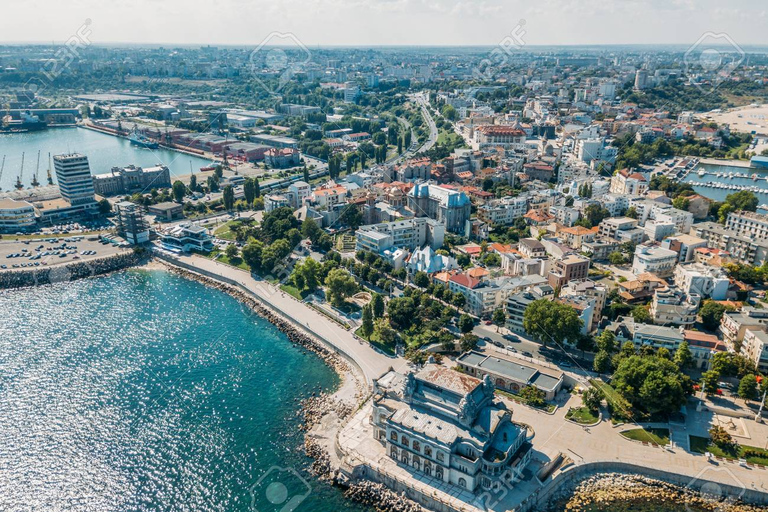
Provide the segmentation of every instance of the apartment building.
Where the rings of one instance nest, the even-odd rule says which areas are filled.
[[[763,240],[768,239],[768,216],[754,212],[740,211],[729,214],[726,221],[725,229],[734,233],[738,236],[742,236],[754,239]]]
[[[379,254],[388,249],[395,248],[402,248],[412,250],[419,248],[427,244],[434,249],[439,249],[444,243],[445,227],[437,221],[423,217],[421,218],[413,218],[384,223],[361,226],[356,232],[356,244],[357,250],[367,250]]]
[[[528,199],[524,196],[518,196],[516,197],[507,197],[481,205],[477,209],[477,217],[484,222],[492,226],[499,225],[511,225],[516,219],[521,218],[528,212]]]
[[[735,349],[739,348],[743,341],[747,331],[765,331],[768,323],[768,310],[757,309],[750,307],[745,307],[740,311],[726,311],[721,319],[720,328],[725,341],[731,349]]]
[[[629,195],[643,195],[648,189],[648,183],[645,177],[641,174],[637,172],[632,172],[628,169],[621,169],[614,174],[611,180],[610,192],[614,194]]]
[[[704,298],[710,298],[714,300],[726,300],[730,281],[724,270],[720,267],[714,267],[694,262],[676,265],[674,273],[674,281],[677,287],[687,294],[694,294]]]
[[[655,290],[650,309],[650,313],[654,323],[661,325],[693,325],[696,320],[697,314],[701,300],[700,296],[691,294],[687,294],[678,288],[673,286],[665,288],[658,288]]]
[[[760,372],[764,374],[768,373],[768,333],[763,330],[746,330],[744,336],[740,351],[742,355],[753,361]]]
[[[572,280],[582,280],[587,278],[590,264],[590,259],[580,255],[574,254],[566,254],[563,258],[555,260],[548,276],[548,283],[555,289],[562,287]]]
[[[639,275],[648,272],[655,274],[660,277],[669,277],[673,275],[674,268],[677,263],[678,255],[673,251],[659,247],[645,246],[638,246],[635,250],[632,271],[635,275]]]
[[[706,240],[709,247],[723,251],[727,251],[734,260],[743,263],[758,266],[762,265],[768,258],[768,240],[763,240],[737,234],[722,225],[712,222],[704,222],[693,225],[691,230],[691,234]]]
[[[513,332],[522,333],[526,332],[523,324],[524,312],[529,305],[536,300],[542,299],[546,299],[550,300],[554,299],[554,289],[550,286],[546,284],[534,286],[524,291],[509,296],[506,303],[507,320],[506,327]]]
[[[661,247],[667,249],[677,252],[679,255],[678,260],[680,263],[684,263],[693,261],[695,256],[695,250],[702,247],[707,247],[707,242],[705,239],[686,234],[681,234],[679,235],[671,236],[661,241]]]

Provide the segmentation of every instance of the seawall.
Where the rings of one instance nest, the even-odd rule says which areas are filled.
[[[8,270],[0,272],[0,289],[7,289],[22,288],[64,282],[101,275],[141,264],[147,259],[147,255],[131,251],[100,258],[44,267]]]

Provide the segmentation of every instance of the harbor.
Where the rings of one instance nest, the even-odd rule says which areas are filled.
[[[681,182],[690,184],[696,192],[710,199],[717,201],[723,201],[728,194],[745,190],[752,192],[757,196],[761,204],[768,204],[768,170],[751,167],[745,162],[711,163],[711,161],[702,161],[678,174],[676,178]]]
[[[21,133],[0,133],[0,168],[0,190],[5,191],[34,187],[34,181],[40,186],[55,183],[55,175],[49,161],[49,155],[76,152],[88,155],[92,174],[102,174],[109,173],[112,167],[134,165],[142,167],[165,165],[169,168],[173,177],[185,176],[211,166],[211,159],[185,153],[161,147],[150,147],[132,142],[129,138],[120,138],[104,133],[79,127],[61,128]],[[49,181],[48,176],[49,169],[53,175]]]

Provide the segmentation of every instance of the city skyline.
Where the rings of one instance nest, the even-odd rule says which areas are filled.
[[[345,0],[302,2],[291,0],[283,2],[224,0],[213,6],[207,3],[172,0],[151,3],[143,0],[105,4],[89,0],[60,4],[42,0],[13,6],[13,14],[20,19],[35,18],[39,23],[8,26],[2,40],[9,43],[44,43],[66,41],[87,19],[95,44],[168,44],[259,45],[274,32],[291,33],[306,46],[403,46],[485,46],[497,44],[520,24],[524,26],[524,44],[533,46],[588,45],[692,45],[705,33],[728,34],[738,45],[766,45],[768,38],[763,31],[768,12],[757,0],[738,0],[727,5],[711,0],[702,2],[645,0],[572,3],[564,0],[547,0],[531,6],[529,2],[492,0],[475,3],[458,0],[393,0]]]

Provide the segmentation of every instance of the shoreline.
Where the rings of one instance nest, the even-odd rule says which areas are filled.
[[[302,401],[298,413],[302,419],[300,428],[304,433],[304,450],[306,455],[313,460],[309,470],[320,480],[343,489],[345,498],[367,506],[374,506],[380,512],[427,512],[425,508],[381,484],[365,479],[351,481],[340,471],[341,461],[335,447],[338,432],[355,411],[368,400],[365,376],[359,373],[338,354],[327,349],[323,343],[266,307],[258,300],[234,286],[174,265],[164,260],[155,258],[138,268],[149,270],[163,270],[221,291],[233,297],[273,325],[287,336],[289,341],[318,355],[340,378],[340,386],[331,393],[321,392]]]

